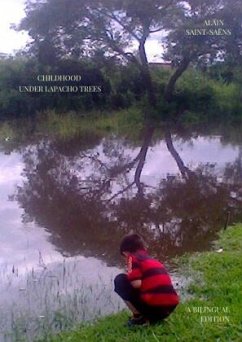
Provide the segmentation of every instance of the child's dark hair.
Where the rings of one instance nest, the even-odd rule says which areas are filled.
[[[136,234],[128,234],[130,235],[126,235],[122,240],[120,246],[120,254],[123,255],[123,252],[135,253],[136,251],[145,249],[145,243],[143,239],[140,235]]]

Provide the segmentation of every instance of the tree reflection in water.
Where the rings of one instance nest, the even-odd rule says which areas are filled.
[[[231,211],[231,220],[241,219],[242,187],[242,149],[233,165],[228,162],[221,175],[213,164],[200,165],[192,170],[187,167],[174,146],[171,132],[167,130],[165,134],[165,140],[167,148],[177,165],[179,173],[160,178],[159,184],[153,187],[142,180],[142,172],[154,133],[154,127],[146,127],[142,144],[138,152],[130,147],[125,139],[110,137],[97,142],[95,148],[81,145],[79,141],[73,141],[65,148],[65,144],[44,140],[27,148],[24,153],[25,167],[24,171],[25,183],[17,189],[16,197],[24,211],[24,220],[33,220],[51,233],[51,241],[62,254],[70,256],[79,255],[94,256],[104,260],[110,265],[118,265],[120,258],[118,252],[119,241],[125,233],[134,230],[144,235],[154,254],[162,259],[185,252],[205,249],[224,223],[227,211]]]

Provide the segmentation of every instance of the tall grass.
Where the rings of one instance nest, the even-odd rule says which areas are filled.
[[[33,342],[33,340],[41,337],[45,339],[51,333],[56,333],[68,329],[72,329],[79,322],[95,319],[101,315],[108,314],[120,310],[122,304],[115,295],[112,288],[114,274],[110,276],[110,271],[106,276],[99,273],[94,275],[95,283],[90,279],[85,277],[78,265],[81,262],[77,260],[73,261],[64,260],[62,263],[47,266],[42,262],[37,269],[28,270],[24,273],[19,271],[17,267],[1,267],[0,279],[1,285],[1,298],[0,305],[5,309],[0,311],[0,341],[8,342],[23,341]]]
[[[87,137],[91,135],[101,137],[108,134],[122,135],[136,140],[140,137],[140,133],[143,127],[143,115],[140,109],[135,107],[115,112],[100,112],[96,111],[89,113],[81,113],[69,112],[60,114],[53,110],[49,110],[44,112],[39,113],[33,118],[24,118],[0,122],[0,142],[5,142],[9,141],[18,144],[29,143],[29,140],[39,139],[41,137],[55,138],[64,140],[80,136],[83,138]]]
[[[132,108],[108,113],[95,111],[91,113],[78,114],[74,112],[70,112],[62,114],[59,114],[54,111],[47,111],[43,113],[39,113],[37,117],[37,129],[41,132],[47,133],[51,135],[56,134],[61,137],[64,138],[86,132],[95,132],[101,134],[109,132],[118,134],[123,133],[129,134],[142,128],[142,115],[139,109],[134,107]]]

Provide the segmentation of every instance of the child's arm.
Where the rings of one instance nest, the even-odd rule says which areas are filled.
[[[128,277],[132,286],[137,289],[141,287],[142,281],[140,278],[141,278],[141,273],[139,268],[137,264],[134,262],[132,257],[130,255],[127,259],[127,271]]]

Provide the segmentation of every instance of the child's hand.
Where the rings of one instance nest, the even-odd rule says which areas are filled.
[[[142,282],[139,278],[139,280],[135,280],[131,282],[131,285],[135,288],[137,289],[141,287]]]

